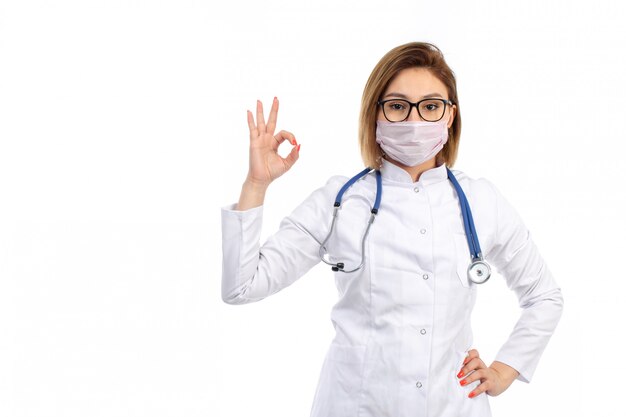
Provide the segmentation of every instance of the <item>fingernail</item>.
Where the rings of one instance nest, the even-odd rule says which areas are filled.
[[[297,149],[298,153],[299,152],[301,144],[298,144]]]
[[[461,380],[460,385],[464,386],[465,385],[467,384],[467,380],[466,379],[462,379],[464,380]]]
[[[466,357],[463,363],[465,365],[467,362],[469,358],[470,357]]]
[[[476,394],[472,391],[468,396],[469,398],[473,398]]]
[[[274,96],[274,100],[277,100],[277,98],[278,97]]]
[[[460,378],[464,376],[464,372],[461,370],[457,375],[458,378]]]

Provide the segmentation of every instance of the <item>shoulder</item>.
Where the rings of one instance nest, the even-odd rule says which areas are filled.
[[[349,185],[344,192],[342,201],[353,195],[358,195],[367,198],[374,198],[376,191],[376,187],[371,186],[375,181],[375,172],[373,171],[361,176],[360,179],[349,184],[349,182],[353,179],[354,175],[349,176],[341,174],[332,175],[326,180],[325,184],[316,189],[309,197],[309,200],[327,205],[332,209],[335,201],[340,191],[344,186]]]
[[[500,231],[507,228],[524,228],[523,221],[518,211],[509,201],[498,185],[493,181],[484,177],[474,178],[459,170],[451,170],[463,188],[470,203],[479,207],[487,208],[487,211],[497,219]]]
[[[342,175],[332,175],[327,179],[325,183],[319,185],[296,207],[292,211],[283,221],[283,225],[290,222],[300,225],[303,230],[307,230],[311,233],[320,237],[324,234],[317,230],[326,228],[326,220],[331,216],[337,194],[343,185],[350,179]]]
[[[325,186],[330,188],[337,187],[339,188],[348,181],[351,179],[345,175],[341,175],[337,174],[335,175],[331,175],[326,182]]]
[[[343,175],[331,175],[323,184],[319,184],[314,190],[310,192],[307,198],[302,202],[301,206],[314,206],[319,208],[324,207],[332,207],[337,194],[341,188],[349,179],[349,178]]]
[[[500,196],[499,190],[492,181],[484,177],[474,177],[461,170],[449,168],[463,189],[465,193],[469,194],[467,198],[478,199],[484,201],[486,200],[495,204]]]
[[[336,195],[345,183],[346,184],[351,178],[344,175],[337,174],[331,176],[327,179],[325,184],[318,189],[325,195],[329,194],[334,196]]]
[[[519,214],[506,197],[501,191],[500,187],[493,181],[484,177],[473,177],[462,171],[455,169],[450,169],[456,177],[472,207],[476,208],[483,211],[501,223],[506,222],[513,224],[521,221]]]

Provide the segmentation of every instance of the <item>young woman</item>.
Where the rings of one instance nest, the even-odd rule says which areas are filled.
[[[261,102],[257,102],[256,124],[249,111],[250,153],[249,171],[238,203],[222,206],[223,256],[222,296],[224,303],[240,304],[258,301],[292,284],[322,260],[333,268],[340,297],[330,315],[337,334],[327,350],[311,411],[311,417],[491,416],[488,397],[501,394],[517,379],[529,384],[541,356],[561,316],[564,301],[560,290],[519,215],[489,180],[471,178],[462,171],[448,169],[454,164],[460,139],[461,119],[455,79],[440,50],[430,43],[413,42],[393,48],[376,64],[364,88],[360,117],[359,140],[365,170],[355,177],[333,176],[281,221],[279,230],[260,246],[264,193],[271,182],[289,170],[298,159],[300,147],[292,133],[283,130],[274,135],[279,101],[275,97],[266,125]],[[473,344],[470,318],[479,286],[491,275],[490,264],[497,269],[524,308],[510,335],[488,367]],[[295,147],[285,159],[277,154],[277,147],[286,139]]]

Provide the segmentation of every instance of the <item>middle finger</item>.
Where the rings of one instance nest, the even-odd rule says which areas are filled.
[[[472,372],[468,375],[466,375],[459,381],[460,385],[464,386],[475,381],[483,378],[485,373],[485,371],[481,369]]]

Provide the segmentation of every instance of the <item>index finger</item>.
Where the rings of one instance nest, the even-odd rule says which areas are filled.
[[[474,358],[478,358],[479,356],[479,354],[477,350],[476,349],[472,349],[468,352],[468,356],[465,359],[463,363],[466,364],[470,360]]]

